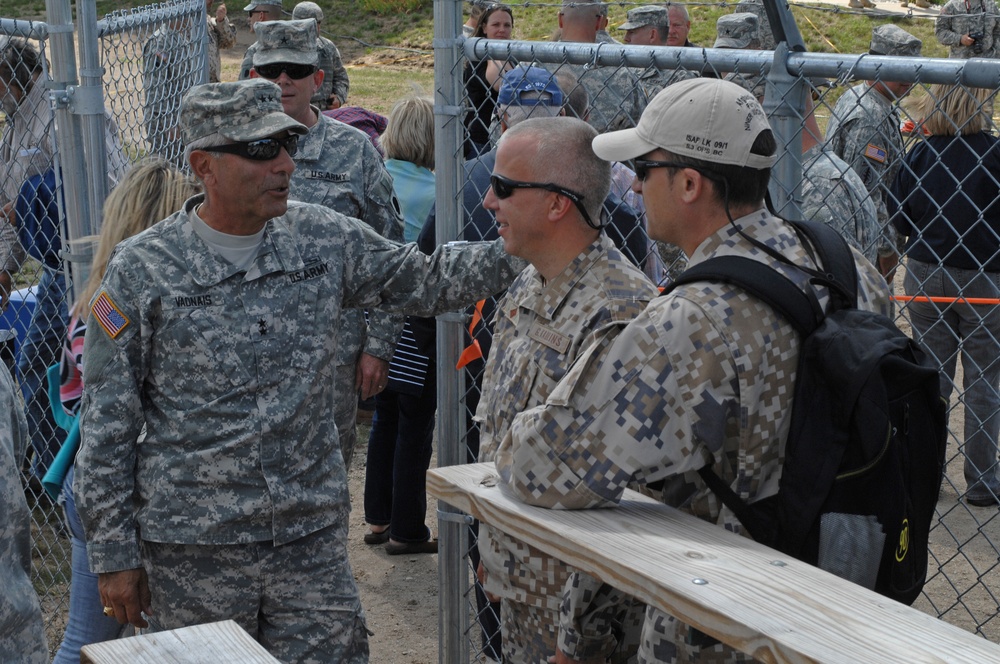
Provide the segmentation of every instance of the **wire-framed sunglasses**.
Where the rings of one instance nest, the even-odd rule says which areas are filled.
[[[275,80],[279,78],[282,73],[286,73],[288,77],[294,80],[300,80],[306,78],[316,72],[318,68],[314,65],[293,63],[273,63],[256,66],[253,69],[263,78],[269,80]]]
[[[553,183],[543,183],[519,181],[509,179],[499,175],[493,174],[490,178],[491,186],[497,198],[502,200],[511,196],[515,189],[541,189],[565,196],[573,202],[588,225],[597,230],[603,226],[594,223],[583,205],[584,196]]]
[[[297,153],[298,135],[293,135],[283,138],[270,137],[248,142],[240,142],[204,148],[204,151],[231,154],[255,161],[268,161],[278,157],[283,147],[291,158]]]

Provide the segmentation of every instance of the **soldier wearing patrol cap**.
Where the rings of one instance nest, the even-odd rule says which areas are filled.
[[[277,2],[250,2],[244,9],[248,14],[250,31],[255,32],[257,23],[281,20],[283,16],[283,5],[281,0]],[[258,43],[254,42],[247,49],[241,64],[239,80],[249,78],[249,72],[252,67],[252,57]]]
[[[497,475],[506,490],[525,502],[546,508],[573,509],[611,506],[619,502],[629,481],[663,481],[661,496],[666,503],[735,533],[746,534],[738,519],[722,507],[696,473],[708,465],[728,485],[741,485],[751,503],[774,494],[778,489],[801,339],[793,326],[759,300],[718,280],[687,284],[654,299],[608,343],[594,349],[556,384],[548,400],[514,416],[496,452]],[[604,160],[633,161],[636,167],[635,190],[643,195],[651,237],[679,245],[694,265],[721,255],[738,256],[765,264],[826,303],[830,293],[809,283],[809,276],[794,265],[817,269],[813,253],[787,223],[770,214],[763,203],[771,169],[777,158],[777,145],[762,107],[751,94],[729,82],[699,77],[667,87],[646,107],[636,128],[604,134],[593,139],[594,152]],[[616,646],[615,628],[623,593],[579,572],[569,576],[560,607],[558,660],[603,661]],[[647,608],[637,660],[641,662],[721,664],[754,660],[651,606]],[[873,267],[857,254],[858,307],[888,313],[889,291]],[[791,265],[771,256],[778,251]]]
[[[330,40],[320,35],[317,42],[317,48],[319,55],[319,66],[324,72],[324,78],[322,83],[312,99],[312,103],[321,110],[334,109],[346,104],[350,84],[348,74],[342,62],[341,56],[335,44]],[[317,30],[321,30],[321,26],[324,18],[323,10],[315,2],[300,2],[293,8],[292,18],[296,20],[313,19],[317,22]]]
[[[294,156],[308,128],[283,112],[278,85],[256,80],[195,86],[181,102],[180,121],[189,165],[206,192],[187,201],[181,210],[119,246],[93,301],[85,350],[87,361],[81,421],[86,434],[77,459],[76,491],[92,569],[99,574],[99,591],[107,613],[122,622],[159,631],[232,618],[282,662],[364,662],[368,660],[367,629],[346,549],[350,505],[345,468],[333,415],[338,398],[333,379],[339,345],[338,324],[344,308],[377,306],[425,316],[462,307],[506,287],[519,270],[498,241],[441,248],[432,256],[382,238],[364,224],[325,207],[288,201]]]
[[[619,30],[625,30],[624,43],[642,45],[666,45],[670,25],[667,8],[660,6],[647,5],[628,10],[626,22],[618,26]]]
[[[864,182],[877,209],[880,229],[885,230],[879,235],[878,266],[883,275],[891,277],[899,259],[895,234],[889,227],[886,200],[904,154],[904,147],[900,129],[900,117],[895,104],[909,92],[912,83],[884,81],[861,81],[842,94],[833,110],[827,129],[827,146],[854,169]],[[871,55],[904,56],[920,56],[922,41],[894,24],[883,24],[873,30],[870,48]]]
[[[378,233],[394,241],[403,241],[403,221],[389,175],[378,152],[361,131],[323,115],[310,102],[324,78],[324,72],[318,68],[316,23],[313,19],[258,23],[257,28],[258,39],[251,76],[273,80],[282,90],[281,102],[286,113],[308,128],[295,158],[296,170],[291,179],[291,199],[323,205],[363,221]],[[363,311],[353,310],[341,317],[340,354],[336,371],[337,390],[341,397],[337,410],[337,424],[346,465],[350,467],[356,440],[357,395],[366,400],[384,389],[388,381],[388,366],[403,325],[403,316],[371,310],[367,325]]]
[[[722,15],[717,22],[717,37],[713,48],[761,50],[759,35],[759,18],[756,13],[746,12]],[[759,100],[763,98],[765,92],[766,76],[761,72],[743,66],[742,70],[727,73],[724,80],[737,84],[753,94]]]

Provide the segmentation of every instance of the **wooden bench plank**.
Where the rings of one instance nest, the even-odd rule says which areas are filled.
[[[518,502],[495,486],[495,467],[491,464],[473,464],[430,470],[426,488],[431,495],[669,613],[736,648],[766,662],[811,662],[852,664],[882,662],[1000,662],[1000,646],[947,623],[696,518],[629,490],[620,506],[615,509],[567,511],[541,509]]]
[[[86,645],[81,649],[81,664],[161,664],[166,661],[175,664],[281,664],[233,620],[228,620]]]

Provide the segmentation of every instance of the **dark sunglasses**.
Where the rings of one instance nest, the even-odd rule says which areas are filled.
[[[263,79],[274,80],[279,78],[282,73],[286,73],[288,77],[294,80],[301,80],[315,73],[317,69],[315,65],[288,63],[273,63],[253,67],[255,70]]]
[[[241,142],[205,148],[203,151],[232,154],[248,159],[258,161],[266,161],[274,159],[279,156],[281,148],[284,148],[290,157],[294,157],[297,151],[298,135],[293,134],[285,138],[266,138],[248,142]]]
[[[636,159],[633,161],[635,176],[641,182],[645,181],[648,176],[650,169],[657,168],[694,168],[693,165],[682,162],[676,162],[649,160]]]
[[[505,199],[511,196],[515,189],[541,189],[563,195],[572,201],[580,212],[587,224],[593,228],[601,228],[601,226],[594,223],[582,203],[584,196],[552,183],[541,183],[517,181],[493,174],[490,179],[492,189],[498,199]]]

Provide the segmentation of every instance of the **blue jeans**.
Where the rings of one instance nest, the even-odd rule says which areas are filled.
[[[436,405],[436,388],[433,365],[420,396],[413,396],[387,389],[376,396],[376,406],[369,439],[364,497],[365,521],[374,526],[389,526],[390,537],[397,542],[421,542],[429,540],[430,534],[425,524],[426,506],[425,480],[433,449],[433,435]]]
[[[1000,395],[997,388],[1000,377],[1000,306],[956,303],[911,302],[907,305],[916,340],[924,345],[941,369],[941,394],[948,400],[952,391],[958,356],[961,352],[964,377],[959,400],[965,403],[964,440],[964,470],[968,498],[986,498],[1000,495],[1000,477],[997,470],[998,453],[997,444],[1000,427]],[[933,265],[912,260],[908,261],[904,287],[907,295],[979,298],[1000,298],[1000,274]]]
[[[33,453],[32,472],[39,480],[43,477],[64,437],[63,433],[57,429],[51,413],[46,380],[47,369],[59,358],[67,327],[68,315],[64,277],[62,272],[52,268],[44,267],[36,291],[36,305],[19,354],[18,371],[22,392],[25,402],[30,442]]]
[[[85,538],[81,521],[77,511],[72,490],[75,468],[71,468],[66,475],[63,486],[66,522],[71,535],[71,575],[70,600],[68,621],[62,642],[52,664],[78,664],[80,660],[80,650],[83,646],[117,638],[124,628],[114,618],[103,615],[103,606],[98,591],[98,575],[90,571],[87,561]]]

